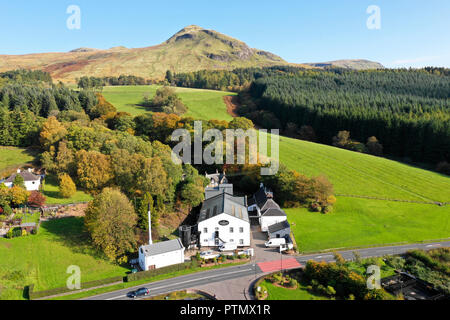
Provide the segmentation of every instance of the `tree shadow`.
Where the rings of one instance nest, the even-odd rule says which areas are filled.
[[[105,259],[105,255],[93,247],[88,233],[84,225],[84,218],[80,217],[67,217],[69,218],[54,219],[42,222],[41,227],[45,229],[47,232],[56,236],[56,240],[66,247],[68,247],[72,252],[76,253],[87,254],[95,258]]]

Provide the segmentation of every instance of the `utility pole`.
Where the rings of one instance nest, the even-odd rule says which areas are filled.
[[[153,244],[152,240],[151,223],[151,215],[150,202],[148,205],[148,221],[149,237],[149,245],[152,245]]]
[[[280,247],[280,257],[281,269],[281,273],[283,273],[283,259],[282,252],[283,252],[281,248],[281,245]]]

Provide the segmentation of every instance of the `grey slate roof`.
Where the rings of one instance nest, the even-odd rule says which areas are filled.
[[[290,225],[288,221],[286,219],[285,221],[272,225],[271,224],[268,228],[268,232],[270,233],[274,233],[285,229],[290,229]]]
[[[181,249],[184,248],[179,238],[176,239],[167,241],[165,241],[156,243],[149,245],[142,246],[141,248],[146,256],[153,256],[165,253],[176,251]]]
[[[287,216],[285,212],[283,210],[275,208],[271,208],[262,213],[262,216],[266,217],[269,216]]]
[[[27,171],[23,171],[23,172],[12,174],[5,182],[9,183],[13,183],[15,178],[17,175],[17,174],[21,175],[25,182],[26,181],[35,181],[40,180],[40,176],[37,176]]]
[[[249,222],[248,212],[244,197],[234,197],[233,195],[226,193],[222,193],[211,198],[205,200],[201,209],[199,218],[198,223],[223,213],[230,215],[243,220]]]
[[[272,199],[273,197],[273,193],[269,190],[263,186],[250,198],[249,202],[249,206],[255,204],[260,208],[262,208],[264,206],[268,199]]]
[[[261,211],[263,215],[265,211],[269,209],[281,209],[279,205],[272,199],[268,199],[264,205],[260,208],[260,212]]]
[[[217,187],[207,187],[205,190],[205,199],[208,199],[223,193],[233,194],[233,184],[222,184]]]

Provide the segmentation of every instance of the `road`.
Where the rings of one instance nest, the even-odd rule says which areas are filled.
[[[245,265],[231,267],[196,273],[141,285],[125,289],[98,295],[86,298],[85,300],[128,300],[127,293],[136,289],[143,287],[149,288],[152,296],[154,296],[176,291],[203,286],[213,283],[252,276],[264,275],[257,263],[250,263]],[[342,251],[337,251],[347,260],[354,259],[353,252],[358,252],[362,258],[377,257],[387,255],[403,254],[409,250],[416,249],[428,250],[443,247],[450,247],[450,241],[440,242],[381,247]],[[294,257],[299,263],[303,265],[310,260],[330,262],[334,260],[334,253],[320,253],[309,255],[300,255]],[[287,255],[282,257],[287,260]]]

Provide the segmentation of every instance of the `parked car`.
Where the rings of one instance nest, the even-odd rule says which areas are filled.
[[[233,251],[237,250],[237,246],[236,244],[228,243],[224,243],[226,244],[222,244],[219,248],[219,251],[223,252],[226,251]]]
[[[284,238],[275,238],[271,239],[265,243],[265,246],[269,248],[270,247],[279,247],[281,245],[285,245],[286,243],[286,239]]]
[[[126,295],[130,298],[132,298],[134,299],[139,297],[146,296],[150,294],[150,290],[146,288],[141,288],[135,291],[130,292]]]

